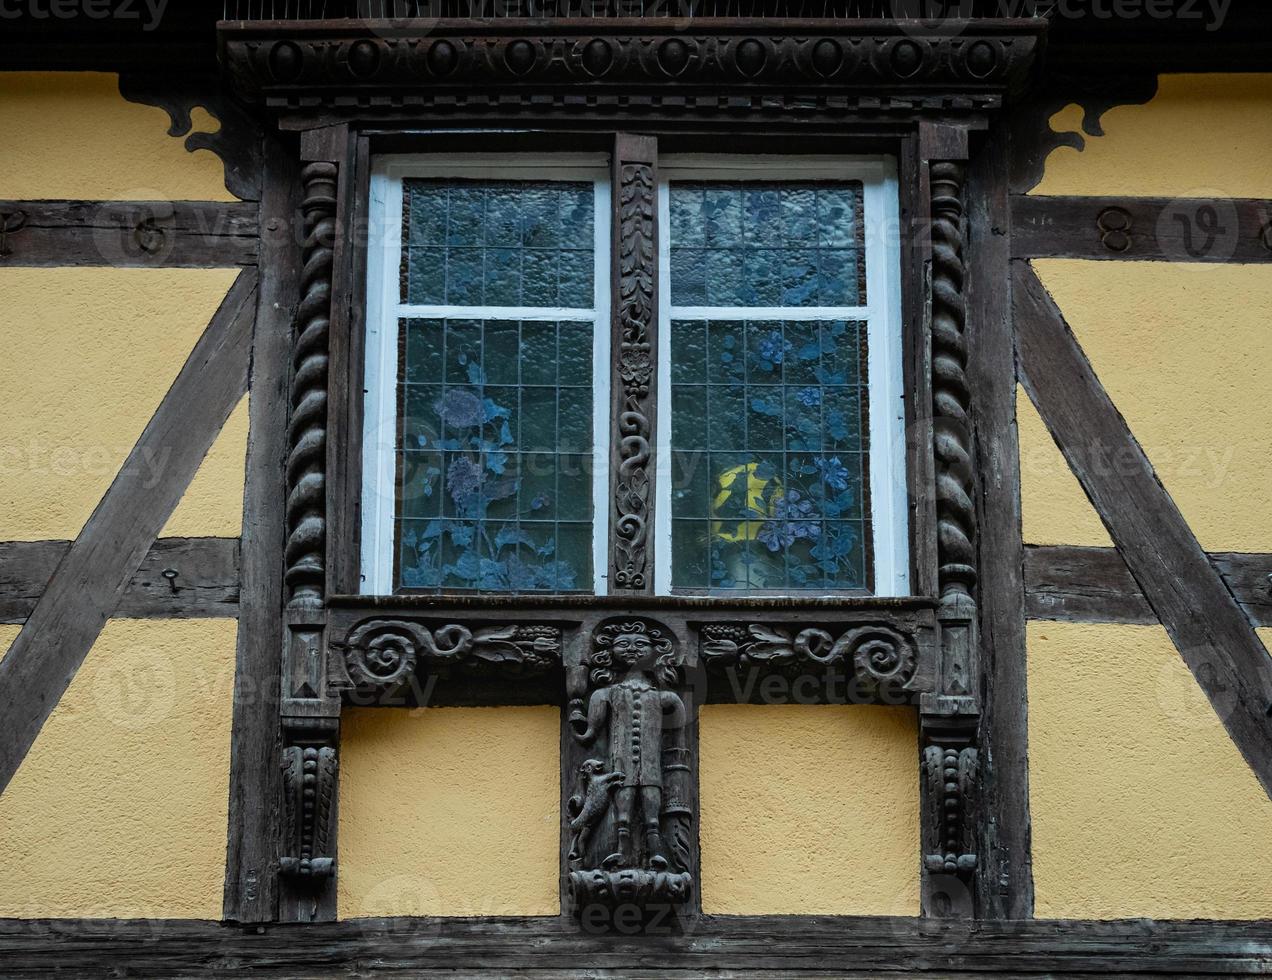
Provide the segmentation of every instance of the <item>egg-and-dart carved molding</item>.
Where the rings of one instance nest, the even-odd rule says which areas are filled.
[[[221,25],[220,58],[240,96],[281,108],[408,106],[422,104],[469,104],[481,89],[508,94],[499,106],[515,106],[521,93],[536,93],[530,105],[578,102],[605,95],[648,96],[658,105],[666,97],[688,109],[710,107],[726,109],[749,93],[826,95],[839,92],[878,97],[875,109],[936,107],[974,109],[995,105],[1022,86],[1043,31],[1038,21],[955,23],[927,30],[881,21],[842,23],[813,21],[780,25],[735,21],[714,23],[711,30],[676,31],[667,23],[605,25],[612,33],[595,34],[596,24],[552,27],[441,22],[411,28],[410,22],[300,25],[283,22]],[[692,93],[698,87],[723,87],[724,97],[699,104]],[[787,109],[781,98],[760,100],[749,107]]]

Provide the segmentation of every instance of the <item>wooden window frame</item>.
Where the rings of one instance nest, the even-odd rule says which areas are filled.
[[[1008,812],[979,753],[993,742],[981,709],[987,687],[977,595],[978,458],[974,432],[978,402],[1001,403],[1008,378],[988,375],[968,358],[967,316],[991,320],[1003,313],[993,268],[966,262],[968,215],[988,223],[1006,169],[981,153],[968,191],[972,143],[1027,73],[1042,25],[1034,21],[921,26],[881,22],[713,23],[711,34],[684,36],[665,23],[439,24],[425,36],[396,24],[369,31],[335,22],[301,30],[286,24],[222,25],[222,58],[241,95],[275,112],[281,131],[299,133],[305,241],[294,347],[280,725],[286,769],[278,918],[307,921],[333,919],[339,720],[342,704],[408,705],[421,675],[434,679],[429,705],[542,703],[563,705],[562,800],[568,800],[583,753],[570,726],[589,689],[589,648],[611,624],[672,637],[677,667],[672,693],[688,707],[683,752],[696,775],[696,705],[734,699],[722,677],[739,670],[770,677],[773,652],[809,671],[839,665],[863,693],[853,703],[911,703],[921,722],[922,906],[924,916],[973,916],[1030,903],[1026,854],[996,852],[996,812]],[[615,201],[614,398],[652,442],[650,352],[657,352],[656,283],[639,275],[652,244],[659,139],[691,153],[712,147],[713,134],[727,133],[739,151],[798,139],[809,152],[895,154],[900,168],[909,517],[911,597],[703,598],[655,595],[645,539],[619,537],[610,550],[619,589],[605,596],[501,597],[360,596],[357,540],[366,246],[370,161],[379,153],[504,149],[511,129],[526,149],[560,144],[611,150]],[[617,454],[612,499],[649,532],[649,484],[619,482],[630,471]],[[692,916],[698,912],[695,778],[683,803],[696,825],[683,862],[691,887],[667,903]],[[569,917],[579,884],[570,862],[568,817],[562,807],[562,914]],[[519,670],[515,685],[487,666],[492,657]],[[1024,650],[994,650],[1018,671]]]

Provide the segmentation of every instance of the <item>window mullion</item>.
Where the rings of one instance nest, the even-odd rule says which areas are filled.
[[[613,198],[612,315],[612,361],[610,481],[612,505],[609,510],[609,592],[620,594],[652,594],[654,582],[654,471],[657,358],[657,251],[655,247],[655,207],[657,184],[657,141],[652,137],[619,133],[614,138],[612,189]]]

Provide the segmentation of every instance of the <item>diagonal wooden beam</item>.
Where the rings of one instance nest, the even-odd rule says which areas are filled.
[[[1240,606],[1202,548],[1102,385],[1055,303],[1027,262],[1013,262],[1013,297],[1022,383],[1100,516],[1141,590],[1267,793],[1272,796],[1272,661]]]
[[[18,637],[0,664],[0,793],[5,789],[114,610],[229,415],[246,390],[255,307],[256,272],[248,269],[239,275],[111,485],[57,569]],[[157,479],[148,464],[163,460]]]

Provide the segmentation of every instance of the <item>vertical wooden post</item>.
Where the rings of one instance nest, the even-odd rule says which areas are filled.
[[[984,829],[978,871],[979,916],[983,918],[1027,919],[1033,916],[1030,810],[1027,749],[1028,739],[1026,657],[1026,623],[1020,490],[1021,480],[1016,411],[1015,331],[1011,311],[1011,251],[1006,126],[995,127],[974,157],[969,173],[968,291],[970,320],[977,328],[969,334],[969,375],[974,423],[980,538],[980,635],[984,680],[980,740],[983,769],[979,819]]]
[[[931,224],[930,299],[933,445],[937,534],[937,583],[941,640],[935,693],[924,695],[921,701],[923,914],[938,917],[971,917],[976,913],[975,878],[979,829],[972,818],[979,774],[979,755],[976,745],[980,675],[977,601],[977,535],[970,389],[967,372],[967,310],[964,257],[968,134],[964,127],[924,123],[920,131],[920,155],[927,165]]]
[[[333,280],[343,246],[337,220],[347,145],[346,126],[302,133],[304,242],[299,304],[293,346],[291,413],[288,434],[284,634],[281,710],[283,734],[283,845],[280,861],[280,919],[284,921],[331,921],[336,915],[335,893],[340,697],[328,689],[326,656],[328,407]]]
[[[280,766],[281,732],[279,723],[280,653],[284,528],[287,401],[292,328],[300,270],[300,246],[294,223],[300,212],[301,188],[295,150],[275,135],[266,138],[264,186],[260,210],[260,281],[249,390],[250,411],[241,548],[241,580],[231,750],[226,872],[223,908],[224,919],[245,923],[270,922],[277,918],[282,779]]]
[[[612,363],[611,514],[608,583],[611,594],[653,594],[655,544],[653,540],[655,419],[658,344],[656,213],[657,207],[657,140],[651,137],[620,133],[615,136],[612,164]]]

